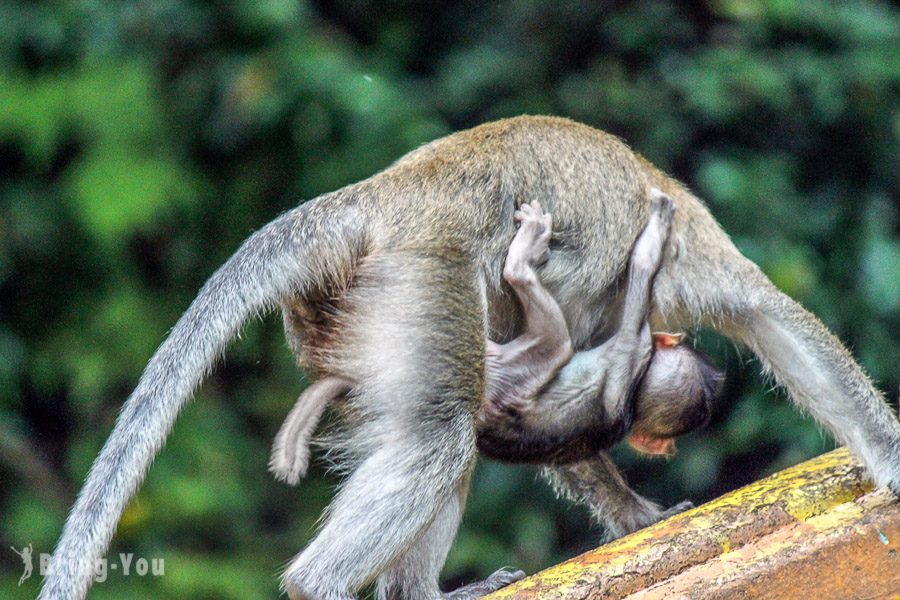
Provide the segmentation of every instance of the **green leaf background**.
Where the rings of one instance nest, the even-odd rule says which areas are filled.
[[[900,384],[900,215],[898,211],[900,120],[900,10],[886,1],[711,0],[707,2],[478,2],[432,3],[353,1],[0,1],[0,545],[50,552],[75,493],[147,359],[205,280],[252,230],[305,199],[368,176],[427,140],[492,119],[526,113],[561,114],[612,132],[697,191],[736,242],[782,289],[816,313],[841,337],[893,402]],[[269,598],[278,596],[277,572],[307,541],[337,482],[319,463],[298,490],[276,483],[266,473],[268,445],[305,381],[291,361],[276,317],[252,325],[184,413],[135,501],[127,508],[111,551],[166,559],[164,577],[124,577],[115,573],[94,588],[91,598]],[[832,447],[834,442],[763,379],[752,356],[705,332],[698,340],[729,373],[726,393],[709,428],[683,439],[679,456],[667,462],[641,460],[625,449],[615,454],[638,490],[665,503],[708,499]],[[462,527],[442,577],[447,588],[511,564],[532,572],[594,545],[600,536],[583,511],[561,504],[531,469],[481,462]],[[34,598],[38,576],[17,587],[21,563],[11,551],[0,551],[0,597]]]

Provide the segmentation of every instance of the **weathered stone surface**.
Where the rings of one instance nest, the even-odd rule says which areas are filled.
[[[900,504],[884,490],[865,496],[871,489],[858,462],[841,448],[781,472],[711,502],[541,572],[492,595],[491,599],[511,598],[572,599],[629,598],[633,600],[659,598],[800,598],[816,589],[816,600],[835,598],[880,598],[900,594],[900,580],[897,551],[900,546]]]

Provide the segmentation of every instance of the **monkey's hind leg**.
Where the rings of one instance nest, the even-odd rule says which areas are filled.
[[[796,402],[864,461],[878,485],[888,485],[895,494],[900,494],[900,424],[895,413],[842,344],[819,320],[774,286],[756,265],[741,255],[698,200],[681,191],[676,219],[677,255],[661,272],[654,287],[654,293],[661,313],[686,313],[748,346]]]
[[[484,309],[473,271],[462,259],[455,263],[446,258],[381,257],[368,262],[347,297],[350,313],[340,337],[346,349],[335,350],[340,373],[351,373],[357,382],[347,401],[352,403],[355,424],[345,450],[359,463],[330,505],[319,533],[283,574],[283,585],[292,599],[347,600],[397,562],[422,537],[471,470],[475,454],[473,416],[484,391]],[[419,579],[402,588],[426,586]],[[427,590],[438,589],[435,580]]]
[[[467,476],[458,488],[455,495],[447,499],[443,506],[426,531],[409,551],[378,578],[377,600],[475,600],[524,577],[525,573],[519,570],[500,569],[482,581],[468,585],[446,594],[441,593],[437,585],[440,572],[453,541],[464,509],[470,476]]]

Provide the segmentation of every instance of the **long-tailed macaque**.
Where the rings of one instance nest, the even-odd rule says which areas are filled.
[[[124,508],[138,487],[179,412],[229,342],[249,318],[281,306],[291,347],[313,379],[335,376],[357,381],[347,398],[349,431],[342,460],[349,473],[315,536],[283,573],[283,585],[292,598],[348,600],[373,580],[382,598],[438,598],[437,578],[458,525],[476,452],[475,416],[484,395],[485,339],[509,341],[522,329],[522,313],[502,283],[501,265],[515,230],[512,215],[521,203],[537,198],[554,216],[553,252],[540,278],[563,312],[575,351],[595,346],[616,329],[606,318],[624,296],[621,284],[632,246],[650,214],[649,188],[656,187],[672,198],[677,209],[663,262],[652,289],[651,327],[658,331],[707,325],[748,346],[798,403],[864,461],[877,483],[900,493],[900,421],[839,341],[813,316],[781,292],[737,250],[700,200],[607,133],[560,118],[522,117],[491,123],[426,144],[368,179],[314,199],[282,215],[250,237],[209,280],[150,361],[88,476],[63,530],[40,595],[43,600],[85,597],[95,561],[106,550]],[[559,486],[577,486],[575,482],[559,477]]]
[[[561,309],[541,283],[533,267],[547,250],[540,242],[530,243],[534,208],[523,204],[524,221],[507,255],[503,275],[522,303],[525,323],[522,335],[505,344],[487,343],[486,399],[476,418],[477,445],[482,454],[507,461],[564,464],[587,459],[619,442],[633,426],[635,446],[652,453],[668,453],[674,449],[672,438],[706,422],[711,403],[722,378],[699,354],[679,344],[674,335],[656,335],[656,352],[647,320],[653,280],[660,266],[668,237],[674,208],[671,199],[655,189],[651,191],[651,214],[648,224],[635,243],[628,265],[621,316],[612,337],[594,349],[571,354],[572,345]],[[542,215],[549,236],[549,215]]]
[[[572,346],[561,310],[542,285],[535,268],[547,260],[552,216],[542,211],[539,203],[523,204],[514,216],[519,227],[507,255],[502,275],[522,305],[525,319],[524,332],[504,345],[487,340],[485,398],[476,420],[478,448],[484,455],[504,461],[555,464],[571,478],[588,469],[593,475],[589,497],[566,497],[588,503],[609,538],[616,537],[693,506],[685,501],[666,511],[632,491],[605,457],[593,462],[603,450],[618,442],[631,426],[630,444],[640,452],[659,455],[675,454],[674,438],[705,424],[723,378],[702,355],[681,344],[681,335],[653,334],[655,350],[650,356],[648,316],[652,281],[660,265],[671,224],[673,201],[656,190],[651,191],[651,219],[637,240],[630,261],[624,313],[615,336],[595,350],[578,353],[572,361]],[[276,436],[269,467],[277,478],[293,486],[307,473],[311,436],[326,406],[350,393],[355,382],[329,376],[310,385],[299,398]],[[605,397],[619,387],[605,385],[610,377],[633,377],[615,369],[634,370],[639,382],[634,399]],[[496,572],[482,587],[498,586],[505,572]],[[630,344],[645,344],[635,361]],[[551,481],[559,488],[557,478],[548,470]],[[646,372],[639,366],[649,360]],[[571,466],[578,460],[587,465]]]
[[[653,334],[655,351],[650,355],[648,316],[652,281],[661,263],[674,209],[671,199],[653,189],[651,220],[636,242],[629,268],[629,282],[624,302],[626,318],[620,322],[618,331],[609,341],[590,352],[581,352],[572,360],[572,345],[560,307],[541,283],[535,268],[547,261],[552,216],[542,211],[539,203],[523,204],[514,216],[519,228],[507,255],[502,275],[522,305],[525,321],[523,333],[503,345],[487,340],[485,400],[476,418],[479,450],[489,457],[507,461],[562,464],[588,459],[619,441],[630,427],[633,431],[628,441],[639,451],[649,454],[674,454],[674,438],[706,423],[723,377],[702,355],[681,344],[681,335]],[[276,437],[269,468],[279,480],[295,486],[307,471],[312,433],[327,404],[350,393],[355,382],[330,376],[314,383],[301,395]],[[631,344],[643,344],[643,354],[635,361],[626,360],[629,372],[636,361],[639,382],[634,399],[603,397],[617,386],[606,386],[607,378],[621,376],[614,371],[624,357],[632,356]],[[645,375],[639,365],[649,360]]]

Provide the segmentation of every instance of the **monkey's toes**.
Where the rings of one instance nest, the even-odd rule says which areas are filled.
[[[446,600],[472,600],[483,597],[525,577],[525,573],[520,570],[513,570],[499,569],[482,581],[467,585],[445,595]]]
[[[521,210],[514,212],[514,221],[519,224],[521,230],[529,233],[532,239],[536,239],[543,234],[549,229],[548,225],[552,222],[547,218],[550,215],[545,215],[538,210],[537,212],[531,209],[523,210],[528,205],[523,205]]]
[[[539,218],[550,213],[545,212],[542,207],[540,202],[536,200],[521,204],[516,213]]]
[[[696,506],[690,501],[686,500],[674,505],[663,512],[661,516],[661,520],[671,517],[691,509]]]

